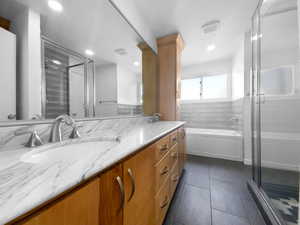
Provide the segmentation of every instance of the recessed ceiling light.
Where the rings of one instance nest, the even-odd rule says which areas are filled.
[[[92,50],[88,49],[86,51],[85,49],[85,54],[91,56],[95,55],[94,54],[94,52]]]
[[[216,46],[212,44],[213,45],[209,45],[207,48],[207,51],[211,51],[215,50]]]
[[[132,64],[137,67],[141,64],[137,61],[136,61]]]
[[[48,6],[53,10],[57,12],[61,12],[63,11],[63,7],[61,3],[55,0],[49,0],[48,2]]]
[[[52,60],[53,63],[57,65],[61,65],[62,63],[58,60]]]

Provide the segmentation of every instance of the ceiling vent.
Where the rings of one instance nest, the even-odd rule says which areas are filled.
[[[127,51],[123,48],[119,48],[114,50],[115,52],[116,53],[120,55],[126,55],[127,53]]]
[[[201,27],[204,34],[209,34],[214,33],[219,29],[220,25],[220,21],[218,20],[213,20],[211,21],[210,21],[206,23]]]

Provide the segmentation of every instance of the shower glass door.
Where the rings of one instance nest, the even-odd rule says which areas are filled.
[[[300,154],[300,85],[299,32],[297,0],[269,0],[261,2],[252,20],[252,50],[253,54],[252,61],[252,119],[253,178],[259,187],[269,207],[275,216],[278,223],[290,225],[299,225],[299,176]]]
[[[297,0],[277,0],[275,1],[264,1],[261,8],[261,54],[260,91],[263,96],[260,106],[261,126],[261,182],[262,188],[270,200],[272,205],[282,218],[289,225],[298,225],[299,199],[299,176],[300,152],[300,125],[299,121],[300,109],[300,93],[297,91],[299,87],[299,59],[298,55],[299,47],[299,39]]]

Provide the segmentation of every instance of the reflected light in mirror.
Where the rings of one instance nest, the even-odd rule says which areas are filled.
[[[141,64],[137,61],[136,61],[132,64],[137,67]]]
[[[215,50],[216,46],[212,44],[213,45],[209,45],[207,48],[207,51],[211,51]]]
[[[63,11],[63,7],[61,3],[55,0],[49,0],[48,2],[48,6],[54,11],[58,12],[62,12]]]
[[[91,56],[95,55],[94,54],[94,52],[92,50],[88,49],[86,51],[85,49],[85,54]]]
[[[61,65],[61,62],[58,60],[52,60],[53,63],[57,65]]]

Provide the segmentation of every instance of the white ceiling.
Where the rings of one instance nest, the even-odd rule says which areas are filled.
[[[182,62],[184,66],[192,64],[197,64],[202,62],[231,57],[236,50],[239,41],[244,33],[250,29],[251,17],[258,3],[258,0],[197,0],[193,1],[189,0],[136,0],[137,7],[156,36],[159,37],[177,32],[181,33],[186,44],[182,57]],[[210,20],[221,20],[221,25],[219,31],[213,36],[207,36],[202,33],[201,26]],[[216,45],[215,51],[211,52],[206,51],[207,45],[212,43]]]
[[[63,13],[58,13],[51,10],[48,6],[46,0],[0,0],[0,13],[10,19],[13,19],[11,15],[15,15],[18,4],[15,4],[16,1],[25,5],[41,13],[42,29],[42,34],[54,41],[67,48],[77,52],[83,54],[86,49],[90,49],[95,52],[95,56],[93,57],[98,65],[112,63],[117,63],[137,72],[141,72],[141,67],[137,67],[133,65],[134,61],[141,61],[141,53],[137,46],[142,40],[135,32],[123,19],[119,14],[110,4],[107,0],[86,0],[82,1],[74,0],[62,1],[64,8]],[[121,56],[115,53],[114,50],[119,48],[124,48],[128,54]]]

